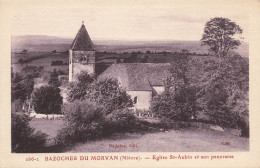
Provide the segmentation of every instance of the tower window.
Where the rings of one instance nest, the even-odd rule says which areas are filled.
[[[134,97],[134,102],[132,103],[136,104],[137,102],[137,97],[138,96]]]

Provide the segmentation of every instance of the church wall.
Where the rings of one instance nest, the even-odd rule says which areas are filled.
[[[134,102],[134,98],[137,97],[137,101],[136,104],[134,104],[134,107],[136,107],[136,109],[145,110],[149,110],[151,104],[152,96],[152,91],[127,91],[127,92],[131,97],[132,101]]]

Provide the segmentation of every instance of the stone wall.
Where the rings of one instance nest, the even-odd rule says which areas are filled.
[[[94,74],[95,72],[95,51],[76,51],[70,50],[69,53],[69,81],[74,81],[76,76],[81,72],[83,71],[87,71],[90,74]]]

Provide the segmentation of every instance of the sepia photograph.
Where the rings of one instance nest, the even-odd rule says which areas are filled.
[[[260,148],[259,141],[260,135],[259,108],[260,50],[259,46],[260,32],[260,0],[159,0],[108,0],[66,0],[42,1],[20,0],[5,0],[0,2],[0,46],[1,50],[0,73],[0,108],[0,167],[8,168],[19,167],[174,167],[259,167]]]
[[[249,17],[245,10],[231,10],[222,6],[222,11],[208,3],[204,3],[205,11],[197,5],[190,1],[194,8],[184,11],[185,4],[182,8],[164,3],[150,4],[134,3],[128,6],[127,3],[105,3],[81,2],[82,6],[71,6],[65,3],[59,6],[28,4],[26,11],[18,11],[14,18],[11,35],[11,153],[79,153],[144,152],[234,152],[249,151],[250,132],[249,121],[249,55],[248,22]],[[227,5],[237,5],[228,2]]]

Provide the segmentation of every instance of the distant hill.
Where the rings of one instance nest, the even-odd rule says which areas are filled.
[[[171,52],[179,52],[183,49],[187,49],[191,52],[202,53],[208,53],[208,48],[201,45],[199,41],[131,41],[109,40],[93,40],[93,44],[94,42],[97,51],[103,52],[101,51],[114,52],[138,52],[136,51],[146,52],[147,50],[152,51],[160,52],[164,51]],[[23,36],[12,36],[12,52],[20,51],[26,48],[30,53],[30,51],[41,52],[49,52],[54,50],[61,51],[65,51],[70,49],[70,46],[73,40],[72,38],[63,38],[51,36],[37,35],[27,35]],[[249,56],[249,47],[247,43],[242,43],[242,45],[238,48],[237,52],[239,52],[242,56],[247,57]]]

